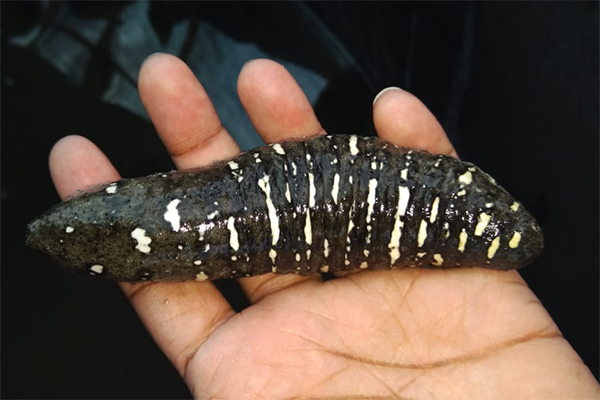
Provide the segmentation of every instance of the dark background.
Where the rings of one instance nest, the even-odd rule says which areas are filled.
[[[316,2],[300,3],[231,3],[151,2],[147,17],[161,40],[166,40],[176,23],[189,18],[192,30],[207,22],[238,42],[253,43],[271,56],[301,65],[325,78],[327,85],[314,102],[319,117],[328,132],[373,134],[370,103],[377,92],[388,85],[400,86],[419,96],[445,127],[462,158],[475,163],[491,174],[538,218],[547,238],[544,254],[521,273],[564,334],[598,379],[599,332],[598,287],[599,129],[598,2],[548,3],[395,3]],[[2,350],[2,398],[190,398],[190,394],[175,370],[149,337],[117,286],[101,279],[64,272],[24,246],[25,225],[59,200],[48,175],[47,158],[50,147],[61,137],[74,132],[87,136],[103,149],[124,176],[138,176],[174,168],[148,121],[126,109],[103,101],[101,96],[113,74],[120,74],[121,59],[111,53],[115,30],[124,22],[120,13],[129,3],[79,3],[70,5],[82,21],[100,19],[110,21],[101,40],[88,48],[93,60],[85,65],[85,79],[76,84],[40,55],[35,43],[19,47],[9,38],[29,32],[34,26],[68,32],[69,26],[56,26],[57,5],[46,7],[37,2],[2,2]],[[185,60],[194,47],[193,37],[188,37],[178,54]],[[235,282],[222,282],[222,289],[235,294]]]

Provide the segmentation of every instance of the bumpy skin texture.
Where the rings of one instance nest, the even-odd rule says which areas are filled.
[[[230,161],[193,171],[179,171],[120,181],[83,193],[55,206],[29,226],[28,245],[47,254],[66,267],[83,270],[119,281],[213,279],[252,276],[270,272],[308,274],[365,268],[378,269],[420,266],[453,267],[483,267],[504,270],[525,266],[538,256],[543,246],[542,233],[534,218],[488,175],[473,165],[450,157],[399,147],[379,139],[344,135],[318,136],[305,141],[290,141],[251,150]]]

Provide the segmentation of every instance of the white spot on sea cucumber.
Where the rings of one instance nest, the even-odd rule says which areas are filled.
[[[489,223],[491,216],[487,214],[483,212],[479,214],[479,220],[475,228],[474,235],[476,236],[480,236],[484,233],[483,232]]]
[[[310,260],[311,252],[311,251],[309,248],[306,252],[307,260]]]
[[[234,251],[238,251],[239,247],[238,233],[236,229],[234,224],[235,220],[236,219],[232,216],[228,218],[227,227],[227,228],[230,232],[230,240],[229,242],[231,247]]]
[[[293,162],[291,163],[292,167],[292,172],[294,176],[297,175],[297,167],[295,163]]]
[[[263,161],[259,158],[256,158],[255,161],[256,163],[260,163]]]
[[[401,170],[400,176],[401,174],[401,179],[406,180],[407,180],[408,169],[404,168],[406,169]]]
[[[367,200],[368,207],[367,210],[366,220],[367,224],[371,222],[371,217],[373,210],[376,198],[376,190],[378,183],[379,182],[375,179],[371,179],[369,182],[369,188]]]
[[[213,227],[215,225],[212,222],[207,224],[205,223],[201,223],[198,227],[199,237],[199,241],[204,241],[205,237],[204,236],[207,230]]]
[[[215,211],[207,215],[207,218],[210,220],[214,219],[219,213],[218,209],[217,211],[216,209]]]
[[[434,167],[438,168],[442,160],[441,158],[438,158],[434,164]]]
[[[337,200],[339,188],[340,175],[336,173],[334,176],[334,180],[332,190],[331,192],[334,203],[336,204],[338,203]]]
[[[195,260],[193,263],[196,265],[201,265],[202,263],[202,261],[200,260]]]
[[[324,239],[324,257],[327,258],[328,258],[329,254],[330,254],[329,243],[327,239]]]
[[[236,261],[237,260],[237,256],[236,255],[232,255],[231,258],[232,261]],[[232,271],[232,274],[236,272],[237,271]]]
[[[233,170],[237,170],[239,168],[239,164],[234,161],[230,161],[229,163],[228,161],[228,164],[232,171]]]
[[[440,266],[442,265],[444,260],[440,254],[434,254],[433,257],[434,261],[431,263],[436,266]]]
[[[290,203],[292,202],[291,197],[291,195],[289,185],[287,181],[286,183],[286,187],[285,196],[288,202]]]
[[[178,249],[181,250],[183,250],[183,246],[182,245],[178,245]]]
[[[336,158],[334,158],[331,164],[333,165],[338,163],[338,159]]]
[[[418,247],[422,247],[424,244],[427,237],[427,223],[425,220],[421,220],[421,221],[418,233],[417,241]]]
[[[450,235],[449,228],[449,224],[448,222],[444,222],[443,226],[444,232],[445,230],[444,237],[446,240]]]
[[[237,178],[237,182],[242,182],[244,178],[243,176],[240,176]]]
[[[476,168],[474,167],[469,167],[468,170],[472,172],[475,172],[476,170]]]
[[[458,193],[457,191],[457,196],[464,196],[466,194],[466,190],[464,189],[460,190]]]
[[[345,259],[345,265],[350,265],[350,261],[347,259]],[[347,258],[347,255],[346,256]]]
[[[399,216],[404,216],[407,208],[410,196],[410,191],[408,187],[400,186],[399,187],[399,200],[398,209],[400,213]]]
[[[208,276],[202,271],[196,275],[196,281],[206,281],[208,278]]]
[[[277,271],[277,266],[272,266],[271,270],[272,268],[272,273],[276,273]]]
[[[371,164],[371,169],[376,170],[377,168],[377,163],[376,161],[372,161]]]
[[[275,249],[270,249],[269,253],[269,257],[271,258],[273,264],[275,264],[275,260],[276,260],[277,253]]]
[[[306,213],[305,227],[304,228],[305,242],[309,245],[313,244],[312,243],[312,230],[310,214],[310,210],[307,210]]]
[[[472,175],[471,171],[467,170],[466,172],[458,177],[458,182],[465,185],[469,185],[472,181]]]
[[[410,192],[408,187],[399,186],[399,194],[397,210],[394,218],[395,220],[393,229],[391,235],[390,241],[388,247],[390,250],[390,265],[392,265],[397,261],[400,256],[400,250],[399,252],[401,235],[402,233],[403,223],[400,219],[400,217],[405,215],[406,210],[410,195]]]
[[[510,248],[514,248],[513,249],[518,247],[521,237],[521,233],[519,232],[514,232],[514,233],[508,244]]]
[[[362,262],[359,266],[359,268],[364,269],[368,268],[368,263],[366,262]]]
[[[161,174],[161,177],[166,178],[169,176],[166,174]]]
[[[353,177],[351,176],[349,176],[349,183],[352,184],[353,184]]]
[[[358,150],[357,143],[358,139],[356,135],[352,135],[349,140],[350,153],[355,156],[356,155],[359,153],[359,148]]]
[[[254,153],[253,156],[255,158],[257,158],[261,155],[258,153]]]
[[[115,182],[116,183],[112,183],[107,187],[106,187],[105,191],[110,194],[112,194],[116,193],[117,189],[117,183]]]
[[[434,223],[437,217],[439,205],[439,197],[436,197],[433,202],[432,207],[430,219],[431,224],[432,223]]]
[[[266,203],[268,211],[268,215],[270,223],[272,239],[272,244],[273,246],[278,242],[280,233],[279,228],[279,220],[276,211],[275,207],[271,198],[271,190],[269,182],[269,175],[264,175],[258,182],[259,187],[263,190],[266,196]]]
[[[65,230],[66,233],[72,233],[74,230],[74,228],[70,226],[67,226]]]
[[[500,238],[498,235],[497,237],[493,239],[488,249],[487,253],[487,257],[490,259],[492,259],[495,255],[499,247],[500,242]]]
[[[95,273],[98,274],[102,274],[103,272],[103,268],[105,268],[101,265],[99,265],[98,264],[90,267],[90,270]]]
[[[459,233],[459,240],[458,251],[463,252],[464,252],[466,243],[467,243],[468,238],[468,234],[467,234],[465,229],[464,228],[461,231],[460,235]]]
[[[321,272],[326,273],[329,271],[329,266],[327,265],[325,265],[321,267],[320,270]]]
[[[492,203],[486,203],[485,206],[487,208],[489,208],[493,207],[494,204]]]
[[[419,252],[418,254],[417,252],[417,256],[418,258],[422,258],[428,253],[424,252]]]
[[[295,257],[296,262],[300,262],[301,258],[300,254],[298,252],[297,254],[296,252]]]
[[[511,205],[510,209],[514,212],[516,212],[519,208],[519,203],[515,202]]]
[[[369,250],[365,249],[363,252],[363,254],[366,255],[364,256],[368,258],[370,253]]]
[[[180,216],[177,207],[182,200],[177,199],[173,199],[167,206],[167,210],[164,215],[164,219],[171,224],[172,230],[176,232],[180,230]]]
[[[149,245],[152,241],[151,237],[146,236],[146,230],[139,228],[137,228],[131,232],[131,237],[137,241],[136,249],[143,253],[150,253],[151,249]]]
[[[310,209],[315,207],[315,203],[316,189],[314,182],[314,175],[310,172],[308,173],[309,183],[309,205]]]
[[[350,243],[350,233],[351,231],[354,227],[355,226],[352,219],[353,207],[352,207],[349,214],[349,220],[346,239],[347,243]]]
[[[280,144],[277,143],[273,145],[273,150],[274,148],[275,152],[281,155],[285,155],[285,151],[284,150]]]

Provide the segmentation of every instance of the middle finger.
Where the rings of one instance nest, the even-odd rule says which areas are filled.
[[[243,67],[238,80],[238,90],[241,102],[258,133],[267,144],[288,139],[303,138],[325,133],[322,128],[309,102],[304,93],[290,73],[282,65],[269,60],[259,59],[250,62]],[[317,274],[310,276],[266,274],[260,276],[240,279],[240,284],[250,301],[254,303],[273,292],[306,282],[321,282],[321,277]]]

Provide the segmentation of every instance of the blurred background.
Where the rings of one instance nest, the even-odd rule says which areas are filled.
[[[149,337],[116,284],[85,275],[69,274],[24,246],[26,224],[59,200],[48,173],[47,156],[53,144],[68,133],[90,137],[109,157],[123,176],[133,177],[174,168],[147,117],[135,88],[142,60],[155,51],[168,52],[183,59],[203,83],[227,129],[245,150],[261,144],[236,95],[236,78],[244,62],[261,56],[281,62],[301,84],[327,132],[374,135],[370,106],[375,95],[386,86],[399,86],[417,95],[439,119],[463,159],[473,162],[492,175],[537,217],[545,232],[546,248],[541,258],[521,273],[566,337],[598,379],[599,347],[599,189],[599,109],[598,2],[480,2],[476,3],[388,2],[68,2],[2,2],[1,22],[2,152],[2,305],[1,326],[2,398],[191,398],[181,378]],[[239,310],[246,305],[234,281],[218,283]]]

